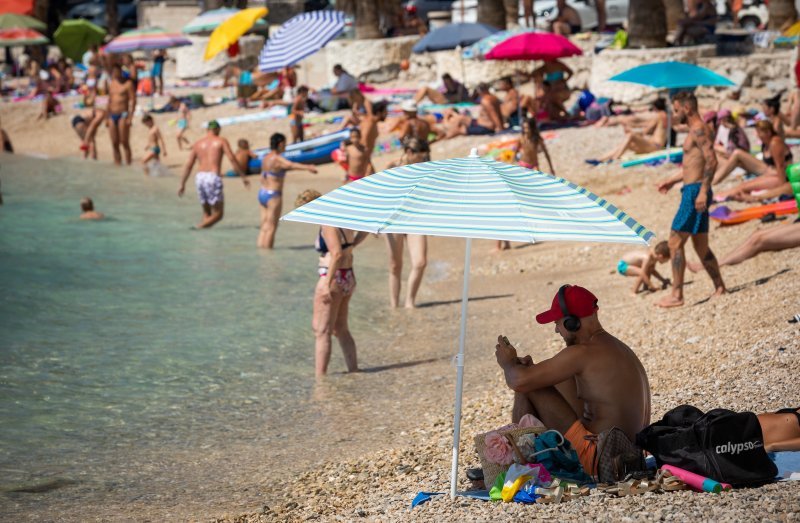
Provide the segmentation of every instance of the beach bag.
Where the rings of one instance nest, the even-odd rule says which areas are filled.
[[[596,441],[596,448],[595,465],[598,483],[614,483],[622,480],[630,474],[642,473],[647,470],[643,450],[635,445],[619,427],[614,427],[593,437]]]
[[[749,412],[739,413],[724,409],[715,409],[705,413],[692,406],[682,405],[668,412],[661,421],[654,423],[636,435],[636,441],[638,445],[654,455],[659,466],[667,464],[737,487],[759,486],[772,481],[777,474],[777,468],[765,452],[761,427],[755,414]]]
[[[486,436],[490,433],[484,433],[474,436],[475,447],[483,470],[484,480],[486,487],[489,488],[493,485],[498,475],[507,471],[511,463],[505,464],[496,463],[487,457],[486,452]],[[520,428],[500,429],[492,432],[496,432],[506,439],[513,450],[514,458],[514,462],[522,464],[526,462],[517,444],[521,436],[528,434],[539,434],[546,430],[542,427],[527,427],[525,428]]]

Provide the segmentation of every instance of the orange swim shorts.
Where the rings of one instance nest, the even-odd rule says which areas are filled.
[[[586,473],[593,476],[596,475],[595,463],[596,451],[596,440],[586,440],[584,436],[596,436],[584,427],[580,420],[576,420],[563,436],[570,442],[577,453],[579,460],[583,467]]]

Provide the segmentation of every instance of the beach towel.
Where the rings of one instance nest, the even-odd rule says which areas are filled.
[[[778,470],[776,478],[782,481],[800,481],[800,451],[782,451],[780,452],[771,452],[767,454],[775,464]]]
[[[575,450],[569,442],[556,432],[551,430],[536,437],[535,447],[538,463],[545,467],[552,476],[585,484],[592,482],[592,478],[586,474]],[[539,453],[548,449],[552,449],[548,452]]]

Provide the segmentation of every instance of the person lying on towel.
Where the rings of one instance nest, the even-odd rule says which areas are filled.
[[[598,300],[590,291],[580,286],[563,285],[553,299],[550,309],[537,315],[536,319],[539,324],[555,323],[555,330],[564,340],[566,347],[553,357],[537,363],[529,356],[519,357],[515,349],[503,335],[499,336],[496,351],[497,362],[503,370],[507,385],[515,392],[512,419],[516,424],[524,414],[531,414],[541,420],[547,428],[560,431],[576,450],[581,463],[588,474],[595,475],[596,440],[586,438],[615,427],[620,428],[632,442],[637,433],[650,424],[651,398],[648,377],[642,364],[634,352],[624,343],[604,330],[598,318]]]

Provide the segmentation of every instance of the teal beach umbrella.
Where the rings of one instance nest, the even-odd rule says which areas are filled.
[[[457,368],[450,495],[456,497],[468,295],[469,285],[471,239],[476,238],[529,242],[552,241],[579,241],[645,244],[655,235],[610,202],[563,178],[480,157],[474,148],[470,157],[420,163],[389,169],[341,187],[285,215],[282,219],[376,233],[403,233],[466,238],[459,344],[455,361]]]
[[[106,35],[106,31],[100,27],[86,20],[77,19],[75,20],[64,20],[55,32],[53,36],[54,42],[60,49],[64,55],[76,62],[80,61],[84,53],[93,45],[98,45],[102,43]]]
[[[669,61],[646,64],[635,67],[611,77],[610,81],[633,83],[660,89],[669,89],[668,95],[671,101],[672,90],[683,89],[689,89],[701,86],[726,87],[735,86],[734,82],[706,68],[692,64],[680,62]],[[668,126],[671,130],[671,104],[667,103]],[[666,147],[667,152],[672,145],[670,141],[671,133],[668,131]]]
[[[670,61],[646,64],[638,66],[611,77],[610,81],[634,83],[660,89],[682,89],[703,86],[729,87],[735,85],[731,80],[708,69],[693,64]]]

